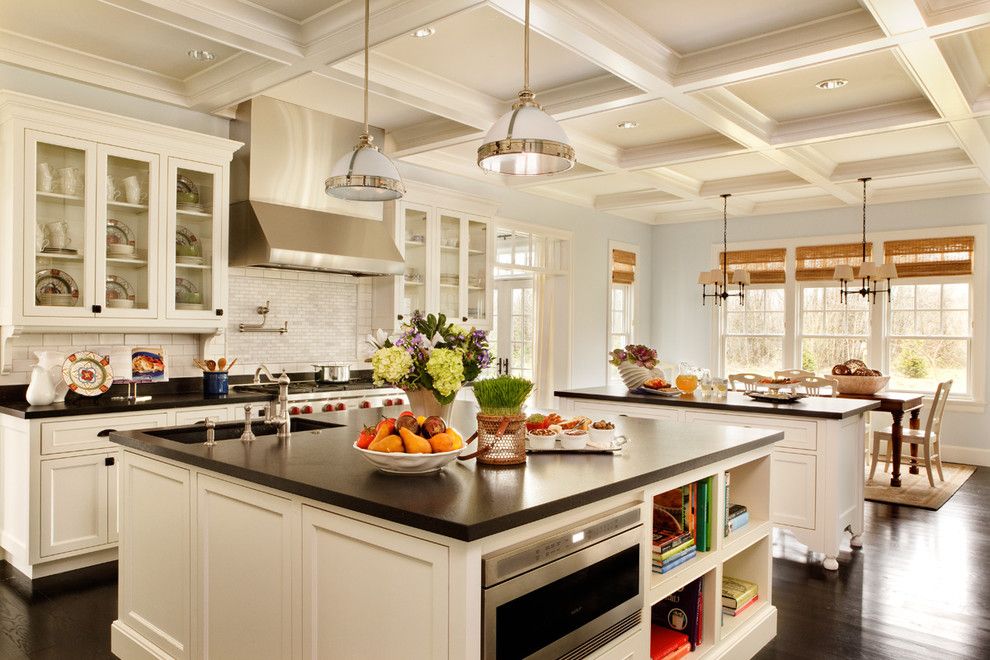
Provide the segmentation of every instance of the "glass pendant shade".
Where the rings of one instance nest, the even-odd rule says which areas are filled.
[[[537,175],[558,173],[571,169],[575,163],[575,153],[565,132],[556,121],[534,102],[532,92],[522,91],[513,109],[501,116],[486,134],[483,145],[478,149],[478,164],[484,171],[512,175]]]
[[[370,136],[363,135],[357,147],[337,161],[325,183],[326,194],[343,199],[362,201],[387,201],[401,198],[405,191],[395,163],[372,144]]]

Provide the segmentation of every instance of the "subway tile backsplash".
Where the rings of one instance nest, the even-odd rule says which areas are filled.
[[[371,353],[364,340],[371,329],[373,306],[371,279],[329,274],[248,268],[229,268],[228,326],[223,336],[209,341],[206,357],[217,357],[222,354],[239,359],[233,373],[253,373],[258,364],[265,363],[273,370],[308,371],[314,362],[343,361],[360,368]],[[200,335],[180,334],[110,332],[106,333],[61,333],[27,334],[13,338],[9,344],[11,373],[0,375],[0,384],[28,383],[36,351],[55,350],[67,354],[76,350],[108,351],[111,346],[163,345],[169,358],[171,377],[197,376],[200,372],[191,361],[200,351]],[[237,329],[240,323],[256,324],[261,318],[255,310],[269,300],[270,311],[266,325],[274,328],[288,320],[289,333],[242,333]]]

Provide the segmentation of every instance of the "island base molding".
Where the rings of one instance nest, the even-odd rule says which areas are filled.
[[[704,615],[705,652],[715,658],[749,658],[776,635],[777,610],[772,603],[772,529],[767,519],[770,505],[771,445],[766,445],[607,499],[467,543],[131,449],[123,450],[119,612],[112,629],[112,651],[122,660],[213,657],[262,658],[318,658],[389,657],[430,660],[482,658],[482,557],[624,506],[637,508],[641,515],[640,589],[645,601],[640,625],[589,656],[598,660],[648,659],[651,607],[690,582],[704,576],[705,603],[720,603],[723,571],[760,583],[759,603],[737,619],[723,622],[721,607],[710,607]],[[730,471],[753,515],[751,524],[729,538],[715,532],[712,550],[664,575],[651,572],[653,498],[660,493],[711,477],[719,494]],[[722,501],[714,500],[712,530],[724,528]]]

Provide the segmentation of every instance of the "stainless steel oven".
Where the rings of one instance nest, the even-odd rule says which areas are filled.
[[[617,509],[604,515],[483,557],[483,658],[501,660],[558,658],[575,659],[586,656],[639,625],[644,601],[642,589],[642,554],[643,533],[640,508],[636,506]]]

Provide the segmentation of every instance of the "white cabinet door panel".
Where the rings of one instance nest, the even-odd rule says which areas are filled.
[[[107,475],[106,454],[97,454],[41,461],[41,533],[40,554],[44,557],[107,543]]]
[[[402,658],[406,660],[440,660],[448,657],[448,549],[442,546],[309,507],[303,506],[303,597],[303,658]]]
[[[180,426],[197,424],[202,422],[208,417],[220,422],[224,422],[229,420],[229,407],[194,408],[175,412],[175,424]]]
[[[195,620],[197,656],[208,658],[228,658],[269,660],[292,657],[293,569],[293,536],[298,527],[298,516],[290,500],[199,474],[197,478],[197,563]]]
[[[771,494],[771,519],[773,523],[815,530],[816,524],[816,459],[814,455],[774,451],[772,458],[773,487]]]
[[[161,412],[141,415],[108,415],[56,422],[42,422],[41,427],[41,453],[45,455],[93,449],[112,449],[118,447],[109,441],[107,432],[115,430],[120,431],[167,426],[167,413]]]
[[[748,427],[753,428],[764,428],[784,431],[784,439],[776,443],[776,447],[814,451],[816,447],[817,427],[816,422],[782,418],[778,416],[740,415],[734,414],[685,411],[685,421]]]

